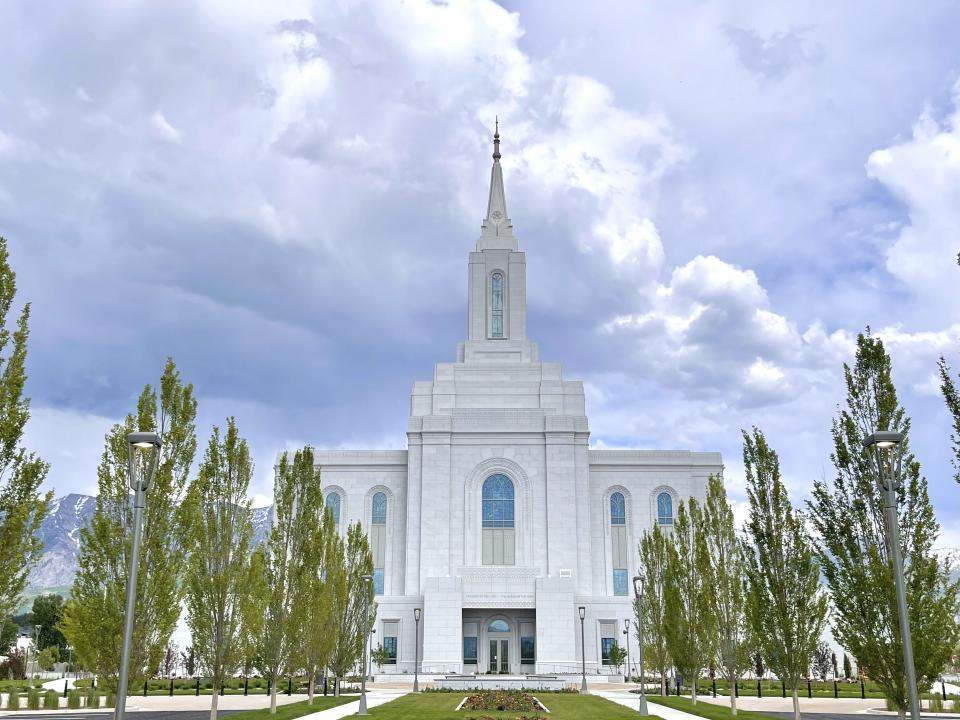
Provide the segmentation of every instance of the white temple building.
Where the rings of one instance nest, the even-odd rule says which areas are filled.
[[[585,608],[584,655],[588,674],[616,674],[607,654],[614,643],[624,646],[625,621],[632,616],[632,585],[641,534],[655,523],[671,527],[678,501],[692,495],[704,500],[708,476],[722,473],[721,455],[714,452],[590,449],[583,383],[564,378],[558,363],[540,361],[537,345],[527,337],[525,255],[519,248],[507,210],[497,132],[486,215],[474,250],[469,253],[467,338],[457,346],[456,361],[436,363],[432,379],[413,383],[406,450],[316,451],[324,493],[343,533],[348,524],[359,520],[369,537],[374,555],[377,616],[373,645],[382,644],[392,655],[383,672],[412,673],[418,654],[421,673],[581,673],[581,606]],[[629,649],[636,663],[638,638],[631,628]],[[414,608],[422,609],[417,638]]]

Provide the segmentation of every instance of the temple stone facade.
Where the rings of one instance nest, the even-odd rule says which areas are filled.
[[[487,212],[474,251],[468,255],[468,335],[457,347],[456,361],[437,363],[431,380],[413,383],[406,450],[317,451],[326,499],[344,533],[348,523],[360,521],[373,546],[378,612],[373,645],[383,644],[393,655],[383,672],[413,673],[416,643],[423,673],[580,673],[581,662],[580,606],[585,607],[584,652],[588,674],[616,674],[605,658],[613,642],[623,646],[625,621],[632,617],[631,602],[639,538],[654,522],[671,528],[678,501],[691,496],[704,499],[709,475],[723,473],[719,452],[590,449],[583,383],[564,378],[559,363],[540,362],[537,345],[527,338],[525,255],[519,248],[507,209],[496,133]],[[636,633],[631,628],[630,649],[635,663],[637,655]],[[418,639],[413,609],[422,608]]]

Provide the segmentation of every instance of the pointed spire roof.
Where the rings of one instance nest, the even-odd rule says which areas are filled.
[[[481,237],[478,243],[478,249],[491,248],[501,246],[510,249],[516,249],[516,241],[513,236],[512,225],[507,213],[502,168],[500,164],[500,137],[497,117],[495,121],[495,132],[493,138],[494,150],[487,213],[482,225]]]

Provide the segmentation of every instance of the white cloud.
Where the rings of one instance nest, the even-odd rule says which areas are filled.
[[[25,428],[23,443],[28,450],[36,453],[51,466],[45,486],[55,488],[58,495],[68,492],[79,492],[96,495],[97,485],[97,468],[103,448],[106,434],[117,420],[95,414],[66,409],[38,406],[34,405],[30,410],[31,417]]]
[[[150,117],[150,124],[156,136],[165,141],[174,144],[179,144],[181,141],[181,132],[172,126],[160,110],[156,110]]]

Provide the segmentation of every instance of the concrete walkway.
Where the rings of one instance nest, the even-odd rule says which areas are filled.
[[[639,695],[629,691],[637,686],[630,685],[615,685],[611,683],[611,688],[603,688],[597,685],[589,688],[590,694],[598,696],[634,710],[639,710]],[[665,720],[704,720],[702,717],[661,705],[655,705],[648,695],[648,712]]]
[[[308,715],[303,716],[298,720],[336,720],[356,714],[359,709],[359,700]],[[405,690],[380,690],[368,690],[367,697],[367,707],[371,708],[392,701],[409,693]]]

